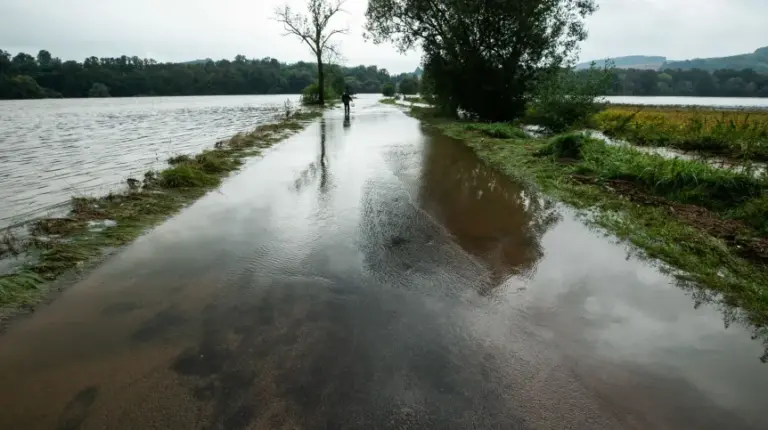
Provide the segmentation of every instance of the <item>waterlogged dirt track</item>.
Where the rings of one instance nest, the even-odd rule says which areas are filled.
[[[378,105],[372,100],[358,100],[351,121],[344,121],[338,109],[249,165],[220,188],[115,256],[35,315],[17,322],[0,340],[0,429],[341,429],[435,428],[728,429],[768,428],[763,399],[768,392],[768,370],[758,360],[763,348],[738,324],[725,328],[721,311],[694,299],[651,266],[627,255],[626,248],[587,229],[566,209],[483,167],[462,144],[432,135],[394,107]]]

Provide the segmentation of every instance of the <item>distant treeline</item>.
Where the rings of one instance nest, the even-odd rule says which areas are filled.
[[[114,58],[89,57],[82,62],[62,60],[54,57],[47,51],[41,50],[36,57],[22,52],[12,57],[7,51],[0,50],[0,99],[14,99],[56,97],[105,97],[209,95],[260,94],[298,94],[317,79],[317,65],[310,63],[285,64],[271,58],[251,60],[239,54],[234,60],[206,60],[187,63],[160,63],[154,60],[123,56]],[[361,93],[380,93],[384,84],[390,83],[396,84],[410,73],[391,77],[387,70],[373,66],[343,67],[330,65],[326,72],[328,81],[335,87]]]
[[[611,83],[608,95],[659,96],[690,96],[713,97],[768,97],[768,74],[757,73],[751,69],[737,70],[717,70],[711,73],[700,69],[685,70],[669,69],[661,71],[629,69],[611,69]],[[576,73],[588,73],[583,70]]]

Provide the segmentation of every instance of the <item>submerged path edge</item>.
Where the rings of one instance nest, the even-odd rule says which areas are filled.
[[[41,306],[51,303],[64,291],[82,277],[141,236],[149,232],[210,192],[219,188],[223,179],[238,171],[247,159],[260,156],[264,150],[303,130],[323,114],[322,108],[306,108],[280,115],[277,120],[260,125],[248,132],[241,132],[228,139],[217,142],[211,148],[194,155],[179,155],[168,160],[169,166],[162,171],[148,171],[142,180],[130,178],[126,190],[97,197],[73,197],[71,210],[65,217],[38,219],[0,231],[0,259],[15,259],[19,261],[17,269],[0,276],[0,335],[20,318],[31,314]]]

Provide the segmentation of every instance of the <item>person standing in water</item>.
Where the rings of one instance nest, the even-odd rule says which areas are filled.
[[[349,91],[345,90],[341,98],[344,105],[345,112],[345,116],[350,114],[350,103],[353,98],[348,92]]]

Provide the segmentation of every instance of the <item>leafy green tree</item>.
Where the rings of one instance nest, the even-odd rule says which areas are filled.
[[[0,75],[6,75],[10,74],[12,65],[11,60],[11,56],[9,52],[0,49]]]
[[[307,15],[302,15],[294,12],[289,5],[285,5],[275,11],[277,21],[283,24],[287,35],[294,35],[304,42],[312,51],[316,59],[319,88],[325,88],[324,62],[328,56],[338,55],[337,49],[330,42],[331,37],[337,34],[347,34],[349,29],[329,29],[330,20],[341,11],[343,0],[307,0]],[[323,92],[319,92],[318,105],[324,105],[325,101]]]
[[[33,76],[37,71],[37,63],[34,57],[28,54],[24,53],[18,53],[12,60],[12,67],[15,71],[17,73],[21,75],[26,75]]]
[[[418,93],[419,85],[419,79],[414,76],[408,76],[402,80],[399,84],[399,92],[404,95],[412,95]]]
[[[394,85],[390,82],[386,83],[382,86],[382,94],[386,97],[394,97],[395,93],[395,89]]]
[[[319,85],[315,82],[305,88],[302,92],[301,99],[301,103],[307,105],[315,105],[319,104],[321,96],[319,89]],[[330,87],[326,86],[325,90],[322,95],[323,99],[329,101],[338,99],[339,95]]]
[[[588,70],[576,74],[568,70],[560,70],[555,72],[538,87],[535,98],[530,104],[527,116],[527,122],[539,125],[551,132],[558,133],[565,131],[571,128],[585,126],[590,118],[606,106],[597,100],[606,93],[611,84],[610,66],[599,68],[593,66]]]
[[[49,65],[37,67],[29,63],[30,58],[36,63],[35,58],[22,53],[14,64],[11,54],[0,50],[0,76],[6,76],[1,81],[0,98],[18,98],[23,93],[14,91],[12,96],[10,79],[21,74],[18,68],[34,70],[30,75],[45,91],[45,97],[86,97],[95,82],[104,83],[112,96],[127,97],[139,95],[197,95],[220,94],[300,94],[302,90],[318,79],[317,66],[306,62],[284,64],[273,58],[249,59],[240,54],[232,61],[199,60],[186,63],[159,63],[151,59],[122,56],[115,58],[88,57],[81,63],[74,61],[62,61],[52,55],[49,62],[46,54],[38,56]],[[342,67],[326,63],[326,81],[339,93],[348,85],[354,86],[354,91],[378,93],[384,83],[392,81],[387,71],[373,66]],[[35,92],[22,92],[30,96]]]
[[[9,79],[9,89],[11,98],[28,99],[41,98],[45,97],[45,92],[43,88],[39,86],[35,80],[31,77],[26,75],[17,75]]]
[[[37,62],[39,66],[43,67],[47,67],[51,65],[52,60],[52,56],[49,51],[45,50],[40,50],[37,56]]]
[[[522,115],[540,79],[563,65],[572,63],[577,44],[586,38],[584,19],[596,10],[595,0],[370,0],[368,4],[366,30],[374,42],[393,41],[404,51],[420,44],[424,52],[425,72],[431,72],[437,102],[451,110],[461,108],[482,118],[493,120],[510,120]]]

